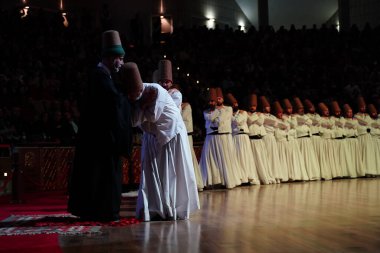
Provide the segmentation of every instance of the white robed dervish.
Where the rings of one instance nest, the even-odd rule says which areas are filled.
[[[258,176],[256,167],[253,156],[253,153],[249,137],[249,131],[247,123],[247,119],[248,115],[246,111],[242,110],[238,110],[233,113],[232,122],[232,130],[233,140],[235,145],[236,151],[236,155],[237,159],[240,163],[242,170],[242,182],[249,182],[252,184],[261,184]]]
[[[377,175],[380,175],[380,121],[379,114],[376,119],[373,119],[373,121],[371,125],[371,135],[373,139],[373,143],[375,151],[375,159],[376,163]]]
[[[330,180],[337,175],[335,166],[335,162],[337,158],[334,155],[334,146],[333,142],[334,134],[333,130],[334,122],[331,118],[327,116],[320,117],[320,131],[321,141],[319,147],[320,147],[319,154],[319,159],[321,171],[321,178],[325,180]]]
[[[192,156],[192,158],[197,185],[198,191],[202,191],[204,187],[203,183],[202,176],[198,162],[193,146],[193,135],[192,137],[193,130],[193,126],[192,109],[190,104],[185,102],[186,103],[182,103],[181,108],[181,114],[187,130],[189,143]]]
[[[278,118],[278,123],[275,132],[275,136],[278,148],[279,156],[279,160],[282,167],[282,182],[286,182],[289,181],[289,162],[288,155],[289,157],[288,147],[289,147],[287,138],[290,127],[289,123],[282,119],[282,115],[281,113],[281,118]],[[275,114],[279,117],[279,113]]]
[[[349,148],[346,141],[344,141],[344,139],[347,135],[344,127],[345,125],[346,120],[344,117],[338,116],[340,117],[335,116],[331,118],[334,122],[334,128],[333,126],[334,135],[334,148],[335,156],[337,159],[336,165],[339,177],[348,177],[348,166],[346,157],[348,156],[349,152]]]
[[[266,147],[266,151],[268,164],[271,174],[275,179],[277,183],[280,183],[283,178],[283,174],[287,174],[283,171],[284,169],[280,163],[280,158],[279,154],[278,147],[275,136],[275,131],[277,127],[278,122],[277,118],[273,115],[269,113],[262,113],[264,120],[263,125],[265,129],[266,134],[263,138],[264,143]]]
[[[296,114],[294,116],[296,120],[296,125],[295,127],[297,136],[297,140],[302,155],[309,180],[320,180],[320,168],[316,151],[315,150],[311,138],[312,134],[310,128],[312,124],[312,120],[306,115]]]
[[[142,141],[141,160],[141,178],[136,210],[137,217],[146,221],[157,219],[188,219],[191,212],[199,209],[199,202],[196,182],[186,128],[181,116],[180,111],[166,90],[158,84],[152,83],[143,83],[143,92],[148,91],[157,94],[156,101],[142,110],[139,99],[132,105],[132,117],[133,125],[141,128],[144,132]]]
[[[375,147],[370,133],[371,125],[373,121],[371,117],[366,113],[360,113],[360,112],[355,114],[355,118],[359,123],[357,128],[358,134],[358,139],[361,152],[361,157],[365,172],[365,174],[369,176],[373,176],[377,174],[376,165],[375,154],[376,156]]]
[[[266,135],[265,127],[263,126],[264,120],[264,114],[256,112],[253,112],[248,114],[247,122],[249,130],[249,136],[253,153],[253,155],[259,178],[262,184],[269,184],[276,183],[276,179],[272,174],[268,163],[266,146],[262,138]]]
[[[320,176],[320,170],[321,172],[319,160],[320,154],[319,155],[321,142],[320,131],[320,125],[321,117],[319,114],[315,113],[307,113],[306,116],[311,120],[310,131],[311,136],[310,138],[312,142],[314,151],[316,155],[317,161],[318,159],[319,171],[320,169],[319,174]]]
[[[347,163],[348,177],[353,178],[364,176],[365,176],[365,172],[362,161],[362,157],[360,154],[360,150],[359,143],[357,138],[358,134],[357,132],[358,122],[356,119],[352,118],[353,115],[349,115],[351,117],[346,117],[345,125],[344,126],[346,134],[346,138],[345,140],[348,146],[349,150],[349,154],[346,158]],[[352,114],[352,110],[351,113]]]
[[[234,146],[232,138],[231,117],[232,119],[232,108],[224,105],[216,109],[212,110],[209,109],[204,111],[205,126],[207,135],[203,147],[199,165],[202,173],[203,181],[205,186],[210,186],[220,184],[224,185],[227,188],[233,188],[241,184],[241,171],[240,166],[234,156]]]
[[[283,120],[289,124],[289,128],[287,134],[287,146],[288,153],[287,151],[288,165],[288,173],[289,181],[306,181],[310,179],[307,173],[305,163],[297,139],[297,132],[295,128],[297,124],[297,120],[292,113],[291,115],[283,115]]]

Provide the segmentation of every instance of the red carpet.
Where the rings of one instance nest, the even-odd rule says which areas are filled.
[[[11,196],[0,196],[0,232],[0,253],[7,252],[50,253],[62,252],[58,244],[58,239],[59,233],[64,234],[68,231],[81,227],[82,231],[76,230],[74,231],[80,233],[85,233],[100,232],[96,229],[105,226],[126,226],[132,224],[139,223],[139,221],[133,218],[123,218],[118,222],[110,222],[106,223],[98,222],[88,222],[80,221],[75,217],[69,215],[66,210],[67,206],[67,196],[62,192],[39,192],[41,193],[24,194],[21,203],[14,204],[10,203]],[[32,233],[36,233],[33,235],[28,235]],[[16,234],[24,234],[22,235],[14,235]],[[58,228],[58,231],[53,229]],[[6,233],[8,228],[9,233]]]

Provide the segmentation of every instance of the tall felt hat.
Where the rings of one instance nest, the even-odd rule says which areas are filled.
[[[260,98],[261,102],[263,108],[268,107],[270,107],[270,105],[266,97],[265,96],[261,96]]]
[[[252,94],[251,93],[249,102],[250,106],[256,106],[257,108],[257,95],[256,94]]]
[[[370,115],[377,115],[377,110],[374,104],[369,104],[368,107],[368,111]]]
[[[305,105],[308,110],[313,109],[315,110],[315,106],[314,105],[309,99],[305,99],[304,102]]]
[[[322,102],[321,101],[318,105],[318,109],[319,107],[320,111],[324,111],[327,110],[328,112],[328,107],[326,106],[327,105]]]
[[[156,69],[152,74],[152,82],[154,83],[158,83],[159,79],[158,78],[158,69]]]
[[[283,111],[283,110],[279,101],[275,101],[273,104],[274,110],[276,113],[282,113]]]
[[[119,34],[119,32],[114,30],[109,30],[102,33],[102,55],[105,56],[124,56],[125,52],[122,46],[121,40]]]
[[[345,113],[350,112],[351,111],[352,113],[352,109],[349,104],[344,104],[343,107]]]
[[[283,100],[284,107],[288,109],[289,108],[293,108],[293,107],[289,99],[286,98],[284,99]]]
[[[210,100],[216,101],[217,99],[217,95],[216,88],[209,88],[209,100],[212,101]]]
[[[172,82],[173,82],[172,71],[172,65],[170,60],[160,60],[158,66],[158,81],[163,80],[169,80]]]
[[[237,103],[237,101],[235,97],[234,97],[232,93],[229,93],[225,96],[227,97],[227,101],[232,105],[235,103]]]
[[[331,104],[332,111],[335,113],[337,112],[341,112],[341,111],[340,107],[337,101],[332,101]]]
[[[216,96],[222,98],[223,98],[223,93],[221,88],[219,87],[217,87],[216,90]]]
[[[134,91],[138,89],[143,86],[143,84],[139,70],[137,64],[133,62],[127,62],[121,66],[119,73],[120,74],[121,86],[122,90],[130,91]]]
[[[366,104],[363,96],[359,96],[357,100],[358,104],[358,106],[359,108],[365,106],[366,106]]]
[[[303,109],[304,107],[299,97],[296,97],[293,99],[296,109]]]

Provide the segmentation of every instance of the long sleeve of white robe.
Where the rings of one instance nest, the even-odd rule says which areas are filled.
[[[157,89],[158,93],[157,98],[154,104],[144,109],[138,108],[138,104],[134,106],[132,121],[134,126],[138,126],[144,131],[153,134],[157,138],[157,142],[162,146],[171,140],[175,135],[179,133],[179,129],[184,127],[183,121],[179,119],[180,114],[179,107],[167,106],[174,103],[172,99],[168,93],[160,85],[152,83],[144,83],[144,89]],[[166,123],[171,122],[171,125]]]

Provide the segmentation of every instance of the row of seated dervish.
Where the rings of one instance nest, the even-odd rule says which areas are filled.
[[[193,130],[191,104],[182,102],[182,96],[179,90],[170,82],[161,84],[166,89],[182,112],[182,117],[187,129],[192,156],[198,191],[215,186],[224,186],[227,190],[246,183],[254,185],[298,181],[321,180],[328,180],[339,178],[374,177],[380,175],[380,119],[373,103],[367,106],[363,97],[358,97],[358,104],[359,112],[354,115],[350,105],[343,104],[343,113],[337,101],[333,101],[330,106],[332,117],[328,106],[322,102],[318,104],[319,114],[311,101],[306,98],[303,102],[296,96],[292,102],[288,99],[281,101],[275,101],[272,105],[275,113],[271,114],[271,106],[265,96],[250,95],[250,106],[248,112],[240,109],[238,102],[231,93],[226,94],[227,100],[231,106],[224,105],[224,97],[221,88],[209,88],[209,109],[204,111],[206,134],[199,163],[194,152],[191,134]],[[170,60],[160,60],[159,67],[160,79],[172,80],[171,65]],[[258,112],[258,101],[263,111]]]

